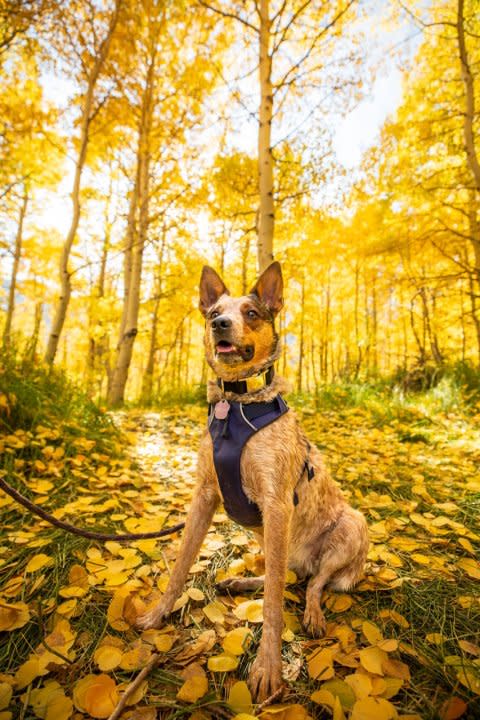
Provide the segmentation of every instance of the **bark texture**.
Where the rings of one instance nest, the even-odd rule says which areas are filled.
[[[108,405],[117,406],[123,404],[134,344],[138,331],[138,324],[143,255],[148,230],[149,214],[150,145],[154,98],[154,88],[157,50],[154,42],[146,75],[138,133],[137,167],[135,187],[132,193],[127,241],[125,252],[125,267],[124,304],[115,364],[108,395]],[[135,221],[138,209],[138,222]]]
[[[259,65],[260,98],[258,138],[258,173],[260,201],[258,219],[258,270],[260,274],[273,260],[274,212],[273,177],[273,157],[271,145],[271,132],[273,112],[272,59],[270,51],[270,43],[271,21],[269,15],[269,0],[260,0]]]

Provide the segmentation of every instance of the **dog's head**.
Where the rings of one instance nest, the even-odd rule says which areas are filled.
[[[200,284],[200,309],[206,320],[205,339],[206,358],[215,373],[224,380],[235,380],[251,376],[269,366],[276,357],[278,338],[274,326],[274,318],[283,306],[283,283],[281,270],[279,262],[273,262],[261,275],[248,295],[237,298],[232,297],[220,276],[209,266],[203,267]]]

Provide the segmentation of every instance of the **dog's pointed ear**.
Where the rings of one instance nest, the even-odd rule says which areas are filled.
[[[276,261],[267,267],[258,279],[255,285],[250,292],[258,297],[275,316],[283,308],[283,278],[280,263]]]
[[[225,294],[230,295],[229,291],[220,277],[213,268],[207,266],[203,266],[200,282],[200,293],[199,308],[203,315],[206,315],[210,307],[212,307],[221,295]]]

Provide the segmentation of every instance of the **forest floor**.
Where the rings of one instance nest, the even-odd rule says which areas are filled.
[[[362,407],[339,403],[316,408],[311,402],[297,410],[312,441],[321,446],[331,471],[353,504],[368,516],[371,544],[364,580],[350,593],[323,595],[328,624],[326,638],[311,640],[300,627],[306,587],[290,573],[285,594],[284,673],[289,685],[281,704],[258,709],[252,702],[245,684],[262,626],[262,593],[239,597],[218,594],[214,582],[230,574],[256,573],[260,553],[249,533],[218,513],[169,624],[159,630],[139,633],[132,627],[137,614],[165,588],[178,548],[179,534],[159,540],[99,544],[68,535],[25,513],[0,492],[2,519],[0,551],[0,720],[39,718],[108,718],[129,682],[157,654],[158,663],[133,696],[122,717],[137,720],[164,718],[297,720],[319,718],[362,720],[480,718],[480,626],[478,501],[480,496],[480,408],[432,413],[420,404],[387,408],[379,398]],[[121,532],[151,531],[183,520],[195,480],[195,453],[205,421],[205,407],[189,404],[153,411],[133,410],[113,416],[119,432],[112,429],[108,419],[85,423],[71,418],[37,424],[35,417],[13,432],[16,396],[0,393],[2,475],[63,519],[85,527]]]

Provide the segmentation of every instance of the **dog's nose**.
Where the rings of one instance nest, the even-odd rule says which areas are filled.
[[[213,330],[218,331],[223,331],[229,329],[232,325],[232,321],[228,316],[220,315],[215,318],[212,322],[211,326]]]

